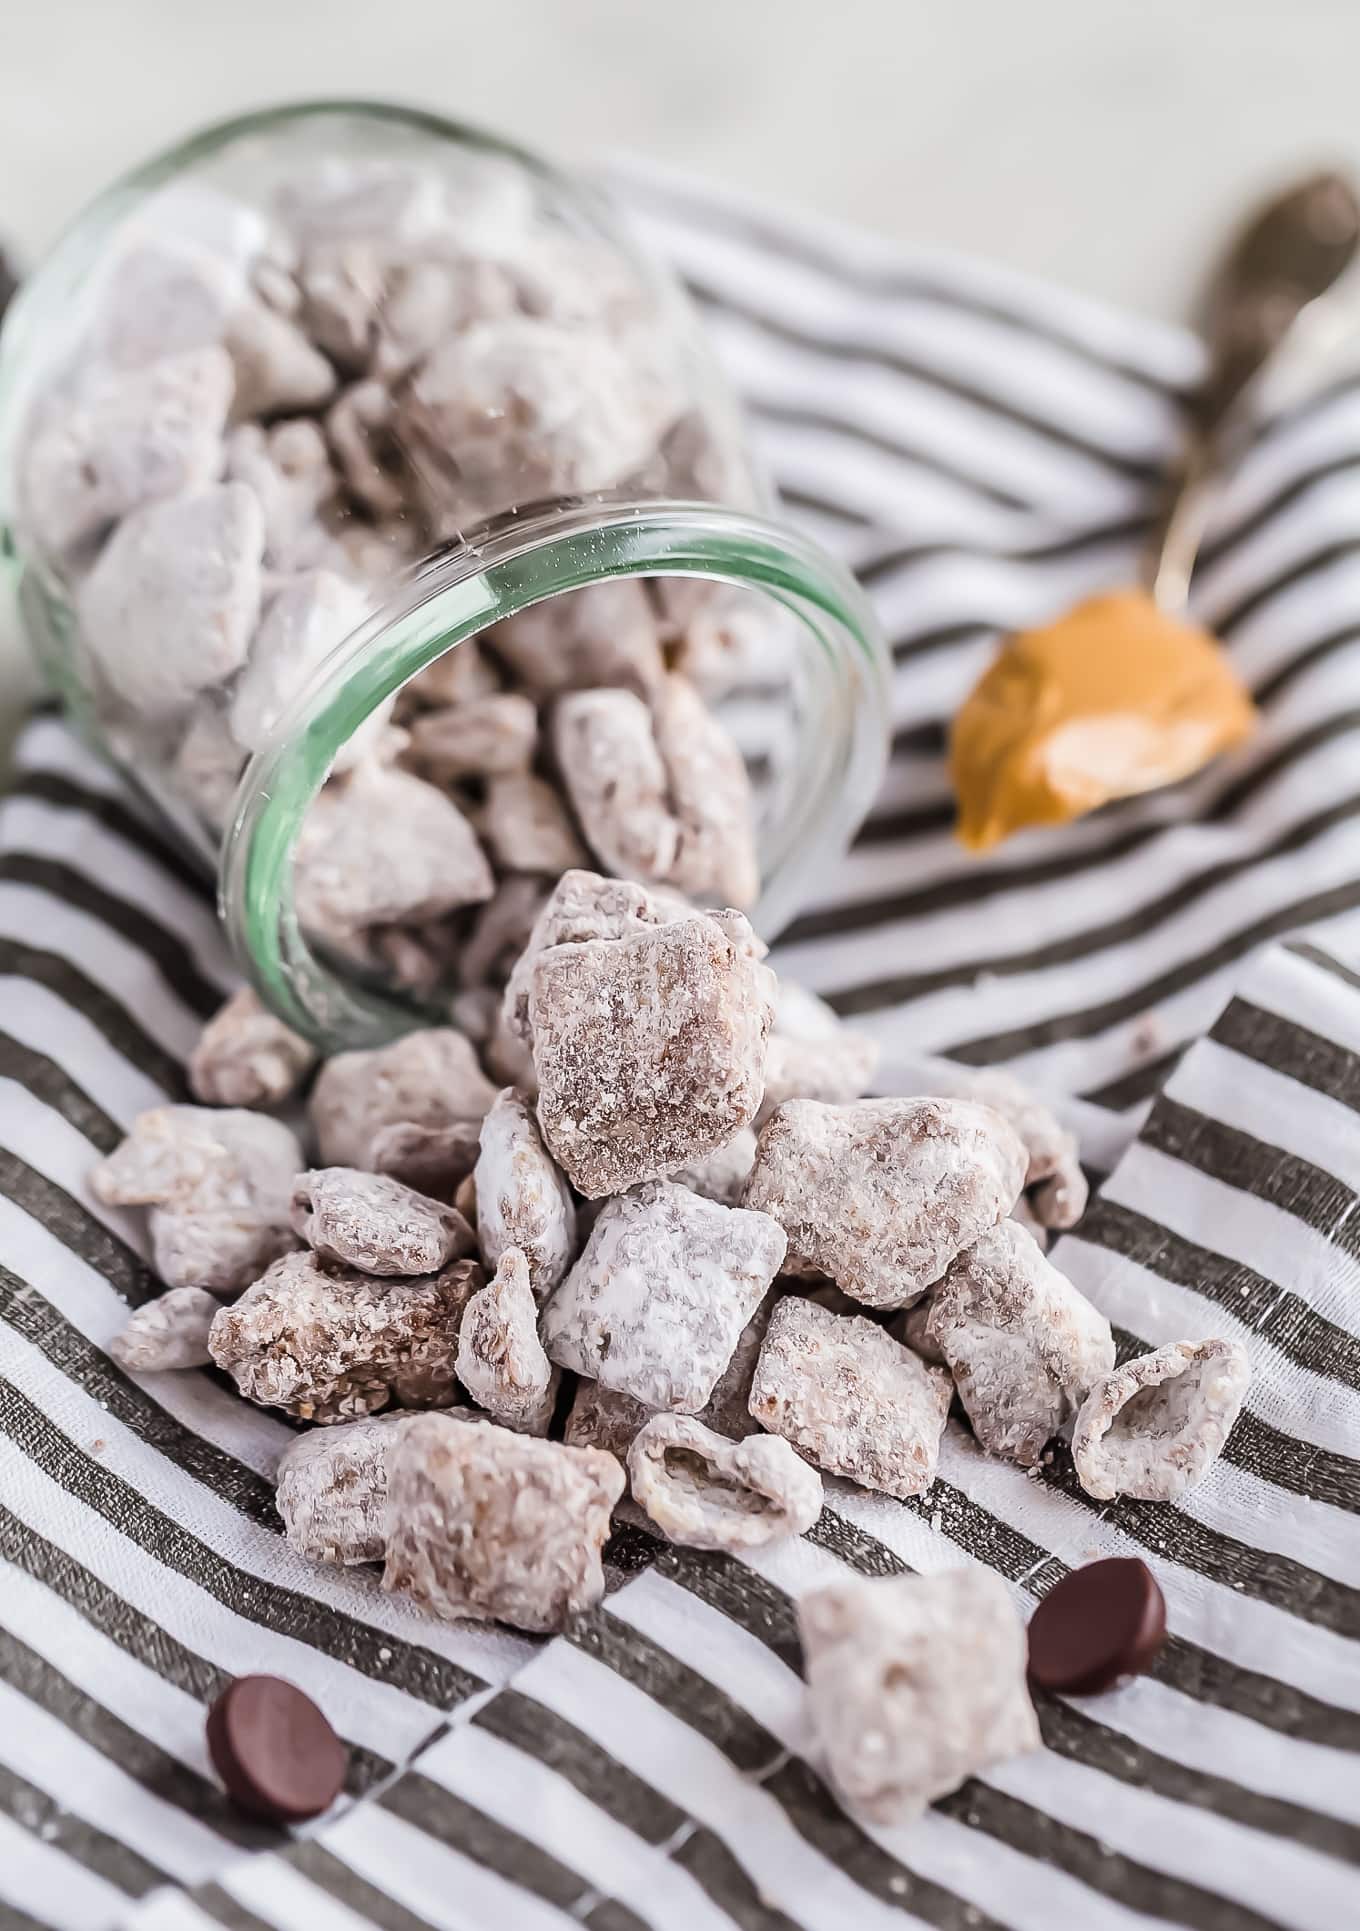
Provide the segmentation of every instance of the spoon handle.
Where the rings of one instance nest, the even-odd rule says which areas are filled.
[[[1182,460],[1169,488],[1148,550],[1147,578],[1153,598],[1167,611],[1183,609],[1220,471],[1241,429],[1250,392],[1297,351],[1306,354],[1325,299],[1360,253],[1360,199],[1348,178],[1327,171],[1298,182],[1251,217],[1212,278],[1204,298],[1202,328],[1208,351],[1207,374],[1192,404],[1191,421]]]

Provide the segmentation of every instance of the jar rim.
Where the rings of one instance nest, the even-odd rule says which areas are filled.
[[[774,856],[762,853],[763,890],[752,917],[763,936],[773,936],[801,902],[800,882],[839,852],[862,820],[880,785],[888,753],[890,660],[867,598],[848,570],[810,538],[766,518],[701,502],[591,500],[502,519],[428,557],[405,574],[381,607],[325,659],[248,764],[236,794],[220,857],[219,904],[236,958],[266,1003],[289,1025],[331,1052],[378,1045],[423,1022],[418,1009],[334,971],[313,950],[298,924],[293,897],[293,858],[302,825],[341,748],[368,717],[416,675],[490,625],[557,596],[611,579],[664,576],[702,578],[769,595],[798,621],[806,669],[816,680],[816,730],[805,731],[791,809],[781,817]]]

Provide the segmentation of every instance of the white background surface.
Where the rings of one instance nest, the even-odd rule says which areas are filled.
[[[1183,312],[1204,259],[1245,202],[1284,173],[1325,160],[1360,160],[1360,0],[476,0],[9,0],[0,31],[0,232],[31,262],[64,219],[113,175],[198,123],[272,99],[349,91],[411,99],[499,126],[570,161],[627,149],[914,241],[979,253],[1168,317]],[[11,634],[0,646],[0,715],[16,703],[18,648]]]

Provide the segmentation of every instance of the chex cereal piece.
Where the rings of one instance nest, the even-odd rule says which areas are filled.
[[[924,1493],[933,1481],[952,1390],[948,1374],[927,1365],[868,1318],[835,1314],[812,1300],[786,1295],[775,1304],[755,1371],[749,1401],[750,1413],[763,1428],[782,1436],[824,1472],[845,1476],[865,1486],[903,1499]]]
[[[203,1030],[188,1062],[189,1083],[196,1098],[210,1105],[246,1108],[268,1107],[291,1096],[316,1061],[316,1049],[265,1008],[251,987],[244,987],[234,993]]]
[[[694,1416],[660,1413],[646,1422],[629,1448],[628,1469],[632,1496],[668,1540],[690,1547],[734,1551],[753,1549],[809,1529],[822,1511],[822,1482],[814,1470],[777,1436],[753,1434],[735,1443],[705,1426]]]
[[[495,626],[487,635],[491,647],[533,696],[548,697],[564,691],[621,687],[645,698],[659,690],[664,673],[656,616],[643,584],[635,579],[619,579],[593,585],[540,603]]]
[[[1074,1227],[1086,1208],[1089,1189],[1080,1165],[1077,1140],[1046,1104],[1009,1073],[997,1068],[977,1069],[942,1065],[930,1074],[929,1091],[992,1107],[1010,1121],[1025,1145],[1027,1154],[1026,1189],[1033,1189],[1029,1202],[1039,1222],[1052,1230]]]
[[[1027,1156],[1016,1132],[1001,1116],[988,1108],[961,1101],[882,1099],[835,1106],[808,1100],[785,1101],[761,1130],[745,1203],[775,1216],[789,1235],[790,1268],[824,1273],[864,1305],[886,1308],[907,1306],[938,1279],[958,1253],[1011,1211],[1022,1185]]]
[[[95,318],[86,353],[109,366],[127,369],[147,366],[166,357],[220,343],[230,315],[245,293],[246,281],[241,265],[193,245],[179,245],[172,237],[121,248],[98,286]]]
[[[537,1334],[537,1313],[526,1258],[518,1248],[508,1247],[500,1253],[492,1280],[469,1301],[460,1326],[456,1365],[459,1379],[475,1402],[498,1422],[518,1432],[544,1436],[553,1415],[560,1371],[551,1366]]]
[[[122,1367],[136,1373],[187,1369],[207,1365],[212,1359],[206,1342],[212,1321],[222,1304],[215,1296],[199,1286],[174,1287],[134,1311],[118,1335],[109,1343],[109,1353]]]
[[[670,808],[682,829],[675,858],[666,875],[672,884],[697,900],[745,909],[754,904],[760,889],[751,788],[745,762],[731,735],[709,710],[693,685],[683,675],[672,673],[655,698],[655,742],[668,779]]]
[[[383,1414],[298,1435],[284,1452],[278,1464],[275,1502],[290,1544],[309,1559],[347,1565],[382,1560],[386,1547],[387,1461],[400,1432],[413,1418],[405,1414]]]
[[[470,824],[448,796],[412,774],[374,764],[361,765],[341,784],[327,786],[311,804],[296,846],[295,891],[298,920],[320,934],[344,937],[378,924],[419,924],[491,897],[495,880]]]
[[[812,1723],[827,1759],[833,1782],[848,1807],[872,1822],[889,1827],[909,1823],[929,1802],[958,1788],[969,1777],[1040,1746],[1039,1726],[1026,1687],[1026,1635],[1002,1578],[979,1565],[935,1574],[874,1579],[848,1578],[801,1596],[798,1605]]]
[[[296,1137],[280,1122],[253,1111],[171,1105],[150,1110],[136,1117],[128,1138],[91,1173],[91,1186],[97,1198],[112,1205],[149,1205],[155,1268],[169,1287],[199,1286],[218,1294],[230,1294],[254,1280],[273,1260],[296,1245],[289,1223],[288,1203],[293,1179],[303,1162]]]
[[[343,1053],[327,1060],[317,1079],[309,1105],[323,1164],[367,1168],[375,1136],[384,1128],[399,1123],[441,1128],[463,1121],[480,1121],[496,1097],[496,1088],[484,1077],[469,1041],[449,1027],[415,1030],[383,1048]]]
[[[460,1183],[473,1172],[480,1150],[480,1124],[474,1120],[459,1120],[440,1126],[426,1126],[407,1121],[396,1122],[378,1129],[369,1142],[368,1161],[373,1173],[389,1175],[417,1192],[450,1201]]]
[[[1077,1416],[1072,1441],[1073,1458],[1083,1489],[1101,1501],[1124,1495],[1152,1501],[1174,1501],[1198,1484],[1221,1452],[1247,1393],[1251,1371],[1247,1350],[1235,1340],[1211,1339],[1166,1345],[1121,1365],[1091,1389]]]
[[[579,1378],[565,1424],[564,1439],[569,1445],[602,1449],[624,1462],[637,1434],[656,1410],[630,1396],[585,1378]]]
[[[695,1419],[726,1439],[737,1441],[756,1432],[756,1424],[748,1407],[755,1369],[772,1310],[778,1297],[778,1287],[769,1291],[741,1332],[727,1365]],[[565,1425],[564,1438],[575,1445],[600,1447],[624,1459],[637,1433],[656,1410],[631,1396],[582,1378],[578,1383]]]
[[[537,957],[550,947],[594,939],[619,939],[666,923],[677,915],[675,902],[634,882],[609,878],[582,868],[564,872],[537,914],[524,947],[508,978],[503,1009],[510,1032],[526,1042],[530,1039],[529,996]]]
[[[259,1277],[262,1271],[279,1256],[290,1252],[298,1245],[290,1228],[253,1206],[220,1210],[151,1209],[148,1222],[155,1271],[168,1287],[197,1285],[218,1296],[230,1296]]]
[[[538,1116],[547,1146],[579,1191],[594,1199],[693,1162],[724,1145],[752,1119],[760,1101],[773,975],[711,918],[697,914],[626,938],[554,946],[537,955],[528,1006],[538,1092]]]
[[[1043,1255],[1033,1238],[1014,1220],[1001,1221],[955,1259],[932,1295],[926,1329],[951,1369],[959,1395],[982,1447],[1026,1467],[1038,1465],[1046,1444],[1081,1403],[1092,1386],[1114,1368],[1115,1350],[1109,1322]]]
[[[553,750],[570,802],[592,851],[607,870],[626,878],[666,882],[675,873],[681,848],[682,826],[669,807],[669,777],[656,743],[651,713],[641,700],[625,689],[610,688],[570,693],[558,700],[553,717]]]
[[[150,504],[124,518],[111,536],[77,594],[79,620],[89,655],[111,692],[145,719],[169,718],[186,708],[197,694],[223,682],[244,664],[259,612],[264,526],[255,496],[240,483],[226,483]]]
[[[97,1197],[108,1204],[160,1206],[202,1211],[237,1207],[284,1208],[280,1218],[287,1221],[286,1203],[293,1177],[302,1165],[297,1139],[282,1123],[249,1110],[167,1105],[138,1114],[129,1133],[114,1152],[94,1168],[90,1182]]]
[[[223,1308],[214,1321],[209,1343],[214,1361],[232,1375],[245,1398],[322,1424],[355,1419],[419,1392],[449,1387],[453,1380],[458,1321],[466,1304],[483,1281],[481,1269],[472,1261],[459,1261],[434,1276],[382,1281],[353,1269],[327,1266],[307,1251],[281,1257],[234,1305]]]
[[[232,364],[222,348],[211,345],[136,370],[110,370],[97,365],[82,373],[72,393],[42,407],[22,450],[19,480],[21,512],[38,548],[60,560],[104,533],[112,523],[149,502],[203,487],[214,480],[222,457],[221,438],[232,393]]]
[[[248,300],[232,313],[224,338],[235,372],[234,416],[238,419],[296,413],[321,407],[335,391],[337,379],[333,365],[313,345],[293,320],[262,302]]]
[[[475,1168],[479,1238],[486,1265],[494,1267],[506,1250],[513,1248],[524,1253],[535,1298],[542,1302],[564,1276],[575,1249],[576,1211],[570,1188],[544,1146],[533,1111],[511,1088],[500,1093],[482,1123],[480,1155]]]
[[[391,1177],[344,1167],[332,1167],[304,1172],[294,1182],[291,1205],[292,1227],[320,1259],[382,1277],[423,1275],[436,1272],[450,1261],[476,1252],[476,1241],[471,1227],[455,1208],[419,1193]]]
[[[525,770],[533,757],[537,734],[537,713],[532,703],[519,693],[499,692],[446,709],[431,711],[416,719],[411,726],[410,761],[441,782]]]
[[[495,775],[489,780],[479,822],[480,831],[497,864],[505,870],[553,878],[585,863],[587,855],[558,792],[550,784],[526,771]]]
[[[611,1455],[520,1435],[496,1426],[470,1426],[442,1416],[423,1416],[404,1429],[389,1460],[386,1589],[405,1593],[436,1616],[496,1618],[528,1631],[557,1631],[571,1615],[595,1606],[605,1586],[600,1554],[610,1528],[610,1513],[624,1486],[624,1468]]]
[[[550,1359],[657,1408],[695,1412],[705,1405],[783,1258],[783,1232],[765,1215],[721,1206],[664,1181],[653,1181],[606,1203],[596,1220],[583,1253],[543,1311],[542,1335]]]
[[[457,487],[448,507],[455,516],[479,508],[484,515],[517,503],[603,489],[621,482],[649,456],[658,424],[641,391],[637,369],[625,348],[600,332],[570,329],[525,316],[478,323],[440,343],[402,390],[399,431],[419,452],[428,451],[435,476],[448,468],[448,451],[456,452]]]

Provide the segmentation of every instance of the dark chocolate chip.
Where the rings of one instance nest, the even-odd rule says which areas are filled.
[[[302,1822],[323,1813],[340,1793],[348,1767],[349,1751],[315,1703],[291,1683],[270,1675],[251,1675],[237,1679],[214,1701],[207,1719],[207,1741],[212,1761],[230,1797],[242,1810],[278,1823]]]
[[[1103,1559],[1072,1571],[1041,1600],[1028,1625],[1029,1677],[1036,1685],[1053,1692],[1081,1695],[1102,1692],[1123,1677],[1144,1672],[1160,1649],[1166,1636],[1165,1601],[1151,1569],[1136,1558]]]

